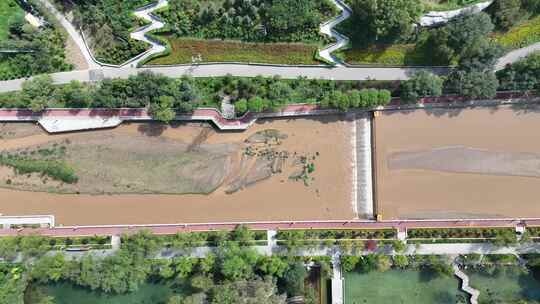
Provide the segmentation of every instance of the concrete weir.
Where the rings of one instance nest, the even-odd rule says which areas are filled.
[[[353,171],[353,184],[356,189],[354,191],[356,194],[356,212],[359,217],[371,219],[374,217],[373,186],[372,161],[371,119],[371,113],[358,113],[356,117],[354,125],[355,130],[353,132],[353,150],[354,148],[353,157],[356,167]]]

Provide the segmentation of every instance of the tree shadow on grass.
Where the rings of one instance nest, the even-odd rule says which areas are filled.
[[[142,123],[144,124],[139,124],[137,130],[141,133],[147,136],[156,137],[161,136],[163,133],[168,127],[168,125],[163,123]]]

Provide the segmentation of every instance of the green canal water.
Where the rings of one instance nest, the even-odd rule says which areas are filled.
[[[78,287],[72,284],[66,283],[61,283],[57,284],[36,287],[42,292],[47,295],[54,297],[55,304],[165,304],[170,297],[179,291],[167,285],[161,284],[154,284],[148,283],[140,286],[136,292],[125,294],[108,294],[84,288]],[[36,304],[31,302],[26,304]]]
[[[494,271],[478,270],[468,270],[464,271],[470,276],[470,284],[480,291],[479,303],[515,303],[521,300],[530,301],[540,301],[540,281],[530,272],[524,272],[523,269],[513,266],[507,267],[497,267]]]
[[[435,304],[450,304],[463,303],[468,297],[464,293],[459,290],[459,283],[458,279],[452,276],[439,276],[432,272],[428,271],[404,270],[390,270],[386,272],[371,272],[366,274],[355,272],[345,273],[344,296],[345,304]]]

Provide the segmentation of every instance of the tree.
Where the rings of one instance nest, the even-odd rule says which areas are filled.
[[[167,304],[184,304],[184,298],[180,295],[173,295],[167,300]]]
[[[448,86],[454,90],[457,93],[461,95],[473,98],[490,98],[495,96],[498,88],[498,81],[493,72],[480,72],[476,71],[470,72],[455,70],[449,75],[448,82]]]
[[[521,7],[521,0],[497,0],[488,8],[493,17],[493,22],[499,30],[507,30],[515,24],[522,18]]]
[[[422,11],[422,6],[420,0],[353,0],[351,7],[353,11],[353,20],[358,23],[354,25],[364,40],[365,39],[389,41],[409,35],[413,28],[412,24],[416,23]]]
[[[252,112],[261,112],[265,109],[266,103],[266,101],[262,99],[262,98],[258,96],[254,96],[248,100],[248,110]]]
[[[393,257],[393,264],[397,267],[402,269],[406,268],[409,264],[409,260],[407,256],[403,255],[397,255]]]
[[[259,257],[255,251],[250,248],[242,248],[234,243],[230,243],[225,247],[221,248],[218,256],[221,274],[227,279],[233,280],[233,281],[250,278],[253,273],[253,269],[256,264]]]
[[[448,65],[452,60],[456,52],[453,48],[449,46],[449,41],[450,33],[448,27],[442,27],[430,30],[428,33],[428,38],[426,39],[424,47],[431,52],[432,65]]]
[[[349,272],[353,271],[356,267],[360,260],[360,257],[356,256],[342,256],[341,259],[341,263],[343,272]]]
[[[168,123],[176,117],[176,114],[173,108],[174,101],[173,97],[169,96],[160,96],[158,102],[151,103],[149,111],[153,118],[159,121]]]
[[[458,69],[466,71],[487,71],[492,70],[494,65],[499,57],[503,55],[503,50],[499,45],[484,38],[482,38],[475,41],[462,51],[461,56],[458,63]]]
[[[213,288],[214,284],[213,280],[210,276],[200,275],[198,274],[191,278],[191,285],[194,289],[206,292]]]
[[[382,272],[384,272],[390,269],[392,265],[391,259],[387,256],[382,254],[377,254],[376,257],[376,267],[377,271]]]
[[[244,99],[240,99],[234,103],[235,109],[235,111],[237,115],[241,115],[245,113],[246,112],[248,108],[247,101]]]
[[[22,84],[22,98],[29,104],[33,112],[38,112],[44,110],[49,104],[51,96],[53,96],[54,89],[52,77],[49,75],[41,75],[26,81]]]
[[[486,36],[495,28],[489,16],[485,13],[482,12],[477,14],[464,14],[456,18],[447,25],[449,31],[448,40],[448,44],[459,56],[465,50],[469,49],[471,45],[482,39],[486,39]]]
[[[261,258],[258,263],[257,268],[262,272],[267,275],[269,275],[280,278],[283,277],[284,273],[288,268],[288,263],[278,256],[273,255],[268,257],[266,256]]]
[[[429,72],[425,71],[421,71],[416,73],[413,77],[406,81],[401,81],[401,100],[407,102],[417,102],[420,98],[430,96],[440,96],[442,93],[443,82],[441,78]]]
[[[285,283],[285,289],[289,297],[298,296],[304,294],[304,282],[308,274],[306,268],[303,263],[299,262],[295,262],[297,263],[292,264],[288,270],[284,273],[283,279]]]
[[[192,258],[188,257],[180,257],[175,259],[174,258],[173,264],[178,278],[183,279],[188,278],[193,271],[194,266],[196,261]]]
[[[0,258],[2,258],[9,261],[10,260],[14,259],[17,255],[18,243],[18,239],[15,237],[5,236],[7,237],[1,237],[0,240]]]
[[[193,294],[184,298],[182,302],[182,304],[204,304],[208,302],[206,300],[207,298],[206,294],[202,293],[197,293]]]
[[[383,89],[378,91],[378,105],[379,105],[383,106],[388,104],[391,100],[391,93],[389,90]]]

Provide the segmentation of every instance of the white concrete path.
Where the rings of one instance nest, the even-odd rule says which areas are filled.
[[[343,280],[341,266],[341,255],[339,251],[332,255],[331,261],[332,263],[333,275],[331,281],[332,304],[344,304],[344,299],[343,295],[344,291],[343,284]]]
[[[528,46],[520,49],[514,50],[508,53],[499,59],[495,65],[495,70],[497,71],[503,69],[504,69],[507,64],[511,64],[524,58],[531,54],[536,52],[540,52],[540,42]]]
[[[84,118],[78,117],[43,117],[38,120],[38,122],[47,132],[52,133],[66,132],[88,130],[107,128],[115,127],[121,124],[123,120],[118,117],[102,117],[96,116],[94,117],[88,117]]]
[[[457,264],[453,264],[453,268],[455,276],[459,278],[461,281],[461,288],[464,292],[468,293],[471,297],[470,300],[470,304],[478,304],[478,299],[480,292],[477,290],[471,287],[469,283],[469,279],[468,275],[461,271],[458,265]]]
[[[147,21],[150,22],[150,25],[144,27],[130,34],[130,37],[136,40],[142,41],[147,43],[151,45],[151,48],[142,55],[137,56],[135,60],[129,62],[130,66],[135,67],[141,62],[142,62],[152,55],[164,52],[166,48],[162,45],[154,41],[149,39],[146,35],[147,33],[164,27],[164,23],[163,23],[151,13],[155,11],[168,5],[168,0],[159,0],[156,4],[148,6],[135,10],[134,14],[138,17]]]
[[[340,0],[331,0],[334,4],[341,12],[339,16],[322,24],[321,23],[320,32],[332,38],[336,39],[336,43],[332,44],[321,50],[319,52],[320,57],[324,58],[324,59],[337,65],[342,65],[336,57],[331,54],[349,43],[349,38],[345,36],[334,30],[335,26],[347,19],[352,15],[352,11],[345,3]]]
[[[75,29],[71,22],[68,21],[63,14],[56,9],[53,4],[48,1],[50,0],[37,0],[41,3],[51,12],[64,28],[75,43],[78,47],[82,54],[89,68],[92,69],[101,67],[94,59],[90,51],[87,47],[82,36],[81,35],[79,30]]]
[[[0,228],[2,227],[6,229],[13,225],[45,225],[49,227],[54,227],[55,223],[55,219],[54,215],[43,215],[21,216],[2,216],[0,213]]]
[[[495,0],[491,0],[489,1],[481,2],[467,7],[455,10],[447,11],[432,11],[427,13],[421,17],[419,22],[420,26],[427,27],[431,27],[441,25],[447,23],[452,19],[458,16],[466,13],[470,13],[474,14],[482,11],[491,5]]]

